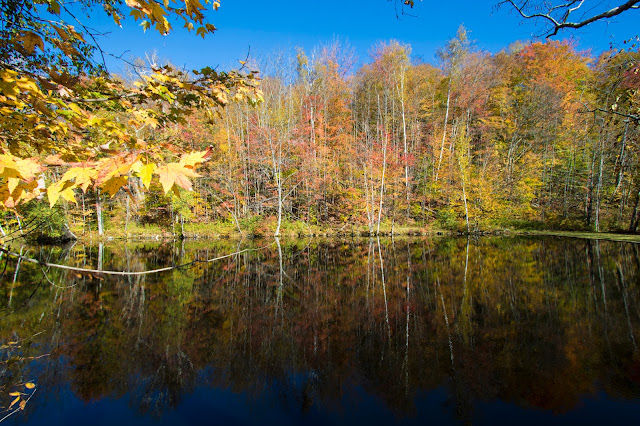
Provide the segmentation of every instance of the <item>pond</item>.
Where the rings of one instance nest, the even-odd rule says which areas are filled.
[[[85,245],[62,248],[13,246],[11,250],[41,261],[90,269],[137,272],[187,264],[181,267],[153,274],[118,276],[65,270],[2,256],[0,286],[0,400],[6,425],[96,425],[280,424],[559,424],[637,421],[640,417],[640,244],[580,239],[518,236],[514,237],[269,241],[238,242],[218,241]],[[239,251],[212,262],[205,261]]]

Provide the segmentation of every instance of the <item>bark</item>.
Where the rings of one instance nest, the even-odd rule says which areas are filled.
[[[103,236],[104,232],[103,225],[102,208],[101,199],[101,194],[99,189],[97,190],[96,191],[96,212],[97,218],[98,234],[99,236]]]
[[[444,124],[443,134],[438,162],[435,175],[435,180],[437,183],[438,179],[439,173],[443,155],[446,137],[447,127],[450,106],[451,84],[451,78],[449,81],[447,96],[447,100],[445,117]]]

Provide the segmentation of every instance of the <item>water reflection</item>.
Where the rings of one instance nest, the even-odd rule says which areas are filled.
[[[630,401],[636,416],[640,411],[640,354],[638,347],[640,253],[638,245],[573,239],[520,237],[486,239],[310,241],[292,243],[277,240],[267,248],[249,251],[224,259],[153,275],[116,277],[82,274],[3,259],[0,338],[4,344],[15,340],[19,345],[1,350],[2,406],[10,405],[9,391],[14,384],[34,380],[40,392],[13,421],[20,423],[45,418],[57,399],[74,398],[84,401],[128,401],[128,410],[159,421],[191,404],[192,398],[210,388],[242,395],[246,405],[285,417],[287,423],[307,413],[344,417],[369,410],[370,398],[396,421],[421,421],[438,415],[422,408],[426,401],[443,392],[442,402],[434,405],[449,422],[478,422],[481,407],[499,402],[523,410],[540,409],[557,414],[580,411],[586,397]],[[43,260],[105,270],[142,271],[216,257],[243,248],[231,243],[179,243],[93,247],[77,245],[69,249],[22,247],[23,254]]]

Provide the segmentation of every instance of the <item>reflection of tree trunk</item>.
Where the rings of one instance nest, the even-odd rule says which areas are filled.
[[[389,341],[390,341],[391,337],[390,323],[389,320],[388,305],[387,298],[385,281],[384,264],[381,250],[381,246],[379,238],[377,240],[378,245],[381,273],[382,285],[384,298],[385,310],[385,320],[387,325]]]
[[[369,242],[367,260],[367,283],[366,294],[367,298],[366,301],[367,309],[369,306],[369,292],[371,280],[371,263],[372,253],[375,253],[373,239],[369,237]]]
[[[637,345],[635,339],[632,325],[628,306],[628,302],[627,297],[628,299],[627,288],[624,276],[621,265],[617,261],[616,264],[618,275],[618,279],[620,283],[622,292],[623,300],[629,333],[634,349],[637,350]]]
[[[597,292],[595,288],[595,265],[592,243],[593,245],[593,240],[587,240],[586,245],[586,249],[587,261],[589,273],[589,283],[592,290],[593,298],[595,307],[595,311],[598,312],[598,307]]]
[[[597,265],[601,288],[603,302],[605,310],[605,320],[608,316],[608,312],[606,293],[604,278],[604,272],[601,259],[600,243],[599,240],[595,240],[596,255]]]
[[[411,245],[407,243],[407,262],[408,270],[407,268],[406,291],[406,303],[405,307],[406,311],[406,319],[405,342],[405,358],[404,362],[405,366],[405,394],[408,395],[409,389],[409,341],[410,319],[410,299],[411,277],[412,272],[411,257]]]
[[[437,285],[437,289],[440,293],[440,295],[443,311],[444,318],[447,331],[449,347],[450,351],[450,357],[453,371],[455,371],[454,361],[454,357],[452,341],[450,330],[449,326],[450,327],[443,294],[440,284],[439,277],[436,281]]]
[[[276,235],[275,240],[277,246],[279,261],[279,284],[277,292],[276,308],[275,313],[276,318],[277,318],[279,307],[282,303],[283,291],[283,274],[284,276],[283,264],[282,251],[279,239]]]
[[[598,313],[597,296],[598,290],[596,286],[596,272],[600,287],[600,292],[602,296],[602,304],[604,308],[604,318],[602,322],[604,337],[609,351],[611,351],[611,347],[608,330],[608,310],[604,277],[604,272],[601,259],[600,244],[598,240],[592,241],[594,242],[588,241],[587,246],[587,251],[589,267],[589,276],[592,289],[596,313]]]
[[[466,255],[463,282],[463,296],[460,308],[460,318],[459,322],[462,335],[466,343],[469,343],[471,332],[471,300],[472,298],[469,293],[467,276],[468,278],[468,269],[469,253],[470,241],[468,236],[466,247]]]
[[[23,252],[23,248],[21,246],[20,251],[20,256],[17,261],[16,268],[14,272],[13,280],[8,302],[8,307],[10,307],[12,302],[12,298],[13,290],[15,286],[20,267],[22,259]]]

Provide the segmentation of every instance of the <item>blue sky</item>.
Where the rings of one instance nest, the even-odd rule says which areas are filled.
[[[414,10],[408,9],[414,16],[396,16],[394,3],[386,0],[319,1],[251,0],[222,0],[218,12],[210,11],[207,18],[220,30],[204,39],[186,31],[176,22],[176,31],[164,37],[150,30],[145,33],[132,19],[128,19],[121,30],[103,17],[92,15],[90,21],[93,26],[112,33],[100,40],[102,47],[109,52],[126,57],[143,57],[146,52],[157,51],[159,56],[178,66],[194,69],[206,66],[218,66],[224,69],[238,66],[237,60],[243,60],[250,48],[253,57],[263,57],[274,51],[287,51],[298,45],[309,51],[315,46],[338,38],[349,43],[354,49],[361,63],[368,61],[369,50],[376,42],[394,39],[412,45],[413,55],[427,62],[435,62],[434,53],[450,38],[454,36],[459,25],[465,24],[478,48],[495,53],[516,41],[526,41],[542,31],[542,26],[526,22],[506,7],[496,10],[497,1],[469,0],[448,2],[428,0],[416,1]],[[608,49],[610,43],[620,43],[638,34],[640,11],[633,10],[602,23],[595,23],[580,30],[562,32],[556,39],[572,38],[580,50],[590,49],[595,54]],[[107,63],[112,72],[120,72],[123,65],[111,60]]]

